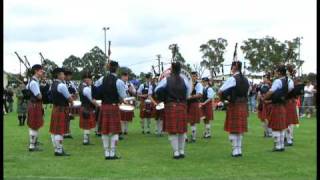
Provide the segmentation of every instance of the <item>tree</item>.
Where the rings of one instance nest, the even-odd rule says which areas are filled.
[[[95,46],[94,48],[90,50],[90,52],[85,53],[83,57],[82,56],[83,70],[85,70],[90,72],[94,75],[100,74],[104,75],[105,74],[106,56],[102,50],[99,47]]]
[[[316,83],[317,79],[317,75],[314,73],[311,73],[307,74],[302,74],[301,78],[302,82],[304,82],[308,81],[314,83],[312,84]]]
[[[243,52],[245,54],[245,58],[249,60],[251,65],[247,69],[254,72],[269,71],[273,70],[276,65],[287,63],[289,62],[295,65],[302,65],[298,59],[297,60],[298,55],[296,51],[297,51],[299,41],[297,37],[291,41],[286,41],[283,43],[277,40],[273,37],[266,36],[265,38],[257,39],[252,39],[250,38],[242,43],[245,43],[240,48]]]
[[[198,74],[201,79],[205,70],[205,66],[201,66],[201,62],[200,64],[193,64],[193,68]]]
[[[210,71],[210,75],[212,79],[216,73],[220,73],[220,69],[223,62],[224,62],[224,58],[223,56],[225,52],[226,46],[228,45],[227,40],[222,38],[217,38],[219,39],[214,39],[210,40],[205,44],[200,45],[200,52],[204,53],[203,54],[202,58],[204,59],[202,60],[200,65],[205,67]]]
[[[184,63],[186,62],[184,58],[180,52],[180,49],[178,45],[176,44],[170,44],[169,46],[169,50],[171,50],[172,55],[172,59],[173,61],[180,62],[181,63],[181,67],[189,72],[193,71],[192,70],[191,65],[189,64]]]
[[[46,72],[47,79],[48,77],[49,79],[52,78],[52,73],[54,69],[58,67],[58,66],[55,62],[48,59],[44,59],[43,61],[43,65],[42,63],[45,72]]]
[[[73,79],[80,80],[81,78],[81,72],[84,68],[84,63],[82,59],[73,55],[71,55],[63,61],[63,68],[65,68],[73,72]]]

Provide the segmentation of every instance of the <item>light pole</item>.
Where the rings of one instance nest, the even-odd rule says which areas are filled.
[[[299,37],[299,63],[301,63],[300,51],[301,41],[300,43],[301,39],[303,39],[303,37]],[[298,72],[299,76],[302,75],[302,64],[299,64],[299,74]]]
[[[105,50],[105,54],[107,58],[106,47],[106,31],[110,29],[110,27],[103,27],[104,35],[104,40]]]

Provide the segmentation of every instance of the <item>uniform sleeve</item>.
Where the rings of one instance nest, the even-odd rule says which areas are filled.
[[[278,89],[281,89],[282,87],[282,85],[281,80],[277,79],[273,82],[273,83],[270,89],[270,91],[274,92]]]
[[[207,95],[208,100],[209,99],[213,99],[213,98],[215,94],[214,90],[212,88],[208,88]]]
[[[142,93],[143,85],[144,84],[141,84],[138,89],[137,93],[140,95]]]
[[[91,89],[90,87],[85,87],[83,90],[83,95],[85,96],[90,100],[92,100],[92,96]]]
[[[183,78],[185,85],[187,89],[186,97],[188,98],[191,94],[192,90],[190,89],[192,88],[190,84],[189,83],[189,82],[185,77],[181,76]]]
[[[127,97],[126,91],[125,88],[125,84],[122,80],[118,79],[117,78],[116,84],[117,90],[119,95],[122,99]]]
[[[196,87],[195,85],[196,94],[203,94],[203,87],[201,83],[197,83]]]
[[[66,85],[62,83],[60,83],[57,88],[57,91],[63,94],[63,96],[67,99],[69,99],[71,96],[71,94],[70,94]]]
[[[34,81],[31,81],[29,87],[29,89],[34,95],[35,96],[41,95],[40,88],[38,84]]]
[[[103,77],[100,77],[94,84],[95,87],[98,87],[102,85],[103,81]]]
[[[153,85],[150,85],[148,91],[148,95],[152,95],[153,93]]]
[[[293,90],[294,88],[294,83],[292,79],[288,79],[288,90],[289,92]]]
[[[78,91],[77,87],[73,81],[71,84],[71,85],[74,89],[77,94],[78,92]]]
[[[224,83],[219,90],[220,91],[224,91],[232,87],[235,87],[236,85],[236,81],[234,77],[231,77],[227,79]]]
[[[137,91],[135,87],[131,82],[130,84],[130,88],[133,94],[136,94]]]
[[[158,84],[155,89],[155,92],[157,92],[159,88],[165,88],[167,85],[167,78],[165,78],[161,80]]]

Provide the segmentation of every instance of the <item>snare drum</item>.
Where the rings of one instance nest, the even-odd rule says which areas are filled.
[[[162,110],[164,109],[164,103],[162,102],[160,103],[156,106],[156,110],[159,110],[157,111]]]
[[[125,104],[121,104],[119,107],[120,110],[126,112],[130,112],[134,111],[134,106],[129,105]]]

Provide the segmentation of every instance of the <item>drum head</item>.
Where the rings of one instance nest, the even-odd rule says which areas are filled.
[[[100,107],[102,103],[102,100],[96,100],[96,102]]]
[[[134,101],[135,99],[135,97],[127,97],[123,99],[126,101]]]
[[[159,103],[156,107],[156,110],[160,110],[164,109],[164,103],[163,102]]]
[[[81,106],[81,101],[73,101],[73,105],[74,107]]]
[[[151,100],[150,99],[146,99],[145,102],[146,103],[151,103]]]
[[[133,111],[134,109],[134,107],[129,105],[123,104],[122,103],[119,107],[120,110],[123,111]]]

